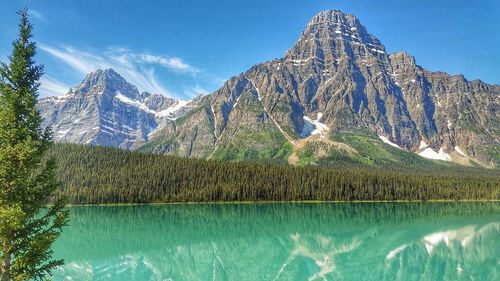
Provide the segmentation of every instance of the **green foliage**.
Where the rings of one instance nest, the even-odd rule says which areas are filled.
[[[286,141],[284,141],[279,149],[273,156],[274,159],[280,159],[287,160],[289,157],[293,150],[292,144],[290,142]]]
[[[138,151],[145,152],[153,152],[171,150],[175,151],[176,147],[175,137],[162,138],[164,137],[158,137],[147,143],[139,148]]]
[[[490,145],[482,145],[482,146],[478,148],[481,152],[492,157],[491,165],[492,165],[495,167],[500,167],[500,146]]]
[[[0,222],[1,280],[42,280],[55,267],[62,264],[62,260],[51,260],[51,245],[60,233],[67,220],[67,212],[63,211],[63,200],[56,200],[51,208],[44,207],[58,186],[55,176],[55,162],[49,159],[44,160],[44,155],[51,145],[51,131],[41,129],[41,118],[35,106],[37,101],[38,82],[43,73],[43,67],[36,65],[33,59],[36,52],[36,45],[31,40],[33,26],[29,23],[27,9],[20,11],[19,38],[13,42],[13,51],[8,64],[2,62],[0,69]]]
[[[346,163],[352,164],[353,163],[362,163],[356,159],[356,155],[352,155],[346,151],[342,151],[338,148],[331,145],[327,143],[315,141],[316,142],[309,142],[301,149],[297,151],[298,162],[297,165],[300,166],[311,165],[311,164],[323,166],[334,166],[343,165]]]
[[[58,178],[63,184],[56,196],[68,197],[70,202],[76,204],[175,202],[256,201],[334,200],[458,200],[463,199],[480,200],[500,199],[500,177],[494,171],[465,168],[458,170],[441,170],[436,173],[430,172],[417,173],[375,169],[364,166],[339,166],[334,169],[314,166],[300,167],[259,163],[219,161],[183,158],[126,151],[110,148],[85,146],[66,144],[58,144],[53,147],[51,153],[60,164],[57,174]]]
[[[285,163],[292,150],[291,146],[277,129],[267,126],[258,132],[249,131],[239,128],[237,134],[231,139],[229,143],[223,143],[220,148],[215,151],[212,156],[213,159],[222,160],[245,160],[256,161],[256,160],[276,162],[281,162]]]
[[[323,163],[330,162],[334,162],[337,160],[359,164],[382,167],[401,168],[402,165],[425,169],[427,167],[432,167],[440,165],[451,165],[444,163],[436,164],[436,162],[425,159],[413,153],[393,147],[383,142],[375,136],[366,134],[338,133],[334,133],[332,136],[332,140],[347,144],[354,148],[358,153],[352,156],[350,160],[345,158],[343,155],[333,155],[328,158],[330,159],[324,159]]]
[[[304,148],[296,152],[298,159],[297,165],[299,166],[303,166],[307,165],[316,164],[317,159],[316,152],[318,148],[321,144],[317,142],[308,142],[304,147]]]

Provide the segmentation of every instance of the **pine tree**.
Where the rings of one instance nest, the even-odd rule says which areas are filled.
[[[36,45],[32,40],[32,26],[29,21],[27,9],[20,10],[19,38],[13,42],[13,50],[8,63],[2,62],[0,68],[0,248],[0,275],[2,281],[13,280],[41,280],[51,273],[52,269],[62,264],[63,260],[53,260],[51,246],[60,234],[63,226],[67,223],[68,213],[64,209],[63,200],[57,200],[51,207],[46,205],[52,194],[58,186],[55,176],[55,162],[44,157],[51,144],[51,130],[41,128],[41,117],[36,108],[39,84],[39,80],[43,74],[43,66],[35,64]]]

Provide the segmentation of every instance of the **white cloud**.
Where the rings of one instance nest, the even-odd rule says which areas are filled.
[[[101,59],[90,55],[86,53],[74,50],[72,48],[68,47],[62,49],[54,48],[47,46],[43,44],[39,43],[39,48],[57,58],[67,64],[74,69],[84,74],[91,72],[99,68],[103,67],[103,63]]]
[[[40,80],[41,84],[39,88],[39,92],[41,97],[52,96],[61,95],[65,94],[69,91],[70,87],[51,77],[46,75],[44,75]]]
[[[179,58],[172,58],[164,57],[147,53],[140,53],[134,52],[126,48],[110,48],[101,55],[83,51],[70,47],[54,47],[39,43],[38,46],[44,51],[63,62],[80,73],[85,74],[100,69],[112,68],[123,76],[127,81],[136,86],[141,90],[172,96],[172,95],[157,79],[155,73],[155,67],[159,66],[173,72],[195,75],[199,70],[195,67],[184,62]]]
[[[158,56],[156,56],[148,54],[138,54],[138,56],[143,62],[148,63],[156,63],[161,65],[167,68],[181,72],[196,73],[200,71],[196,68],[185,63],[179,58],[166,58]]]
[[[43,14],[42,14],[36,10],[32,9],[29,9],[28,11],[29,15],[41,20],[45,21],[46,19]]]

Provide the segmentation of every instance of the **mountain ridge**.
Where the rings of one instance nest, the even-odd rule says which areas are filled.
[[[137,138],[134,144],[123,147],[158,153],[171,154],[188,157],[234,160],[245,159],[278,160],[293,163],[317,163],[340,153],[363,162],[372,155],[357,157],[361,154],[352,143],[339,142],[343,134],[362,134],[424,157],[473,165],[477,162],[490,166],[499,165],[500,86],[486,84],[479,80],[468,81],[463,76],[429,71],[416,64],[415,58],[404,51],[387,55],[384,45],[374,36],[370,34],[355,16],[335,10],[320,13],[312,18],[293,47],[286,51],[284,57],[252,66],[249,70],[229,79],[218,91],[196,100],[189,110],[182,110],[176,119],[150,125],[155,129],[142,130],[139,134],[147,132],[147,137]],[[300,158],[307,152],[313,155],[309,162]],[[130,94],[136,97],[138,91],[132,89]]]

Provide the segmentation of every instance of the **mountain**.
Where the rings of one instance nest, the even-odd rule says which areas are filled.
[[[103,86],[91,74],[81,86],[60,98],[50,98],[41,101],[42,113],[48,124],[55,124],[56,141],[99,144],[188,157],[234,160],[244,159],[276,161],[297,164],[322,164],[349,162],[373,165],[404,165],[410,163],[425,165],[431,163],[418,155],[430,159],[452,161],[466,165],[500,166],[500,86],[486,84],[479,80],[469,81],[462,76],[428,71],[417,65],[413,57],[404,52],[388,54],[380,41],[369,33],[355,16],[335,10],[318,13],[307,25],[295,45],[285,53],[284,57],[256,65],[245,72],[228,80],[219,90],[196,101],[178,113],[177,118],[158,119],[158,112],[150,107],[161,103],[162,97],[155,96],[155,102],[146,103],[135,87],[119,79],[120,91],[125,98],[116,97],[117,88],[110,86],[107,102],[98,102],[99,85]],[[119,133],[104,133],[89,135],[96,122],[108,126],[105,120],[124,110],[132,112],[112,121]],[[73,131],[75,118],[86,124]],[[63,119],[53,112],[63,112]],[[78,103],[68,97],[78,97]],[[126,125],[134,129],[128,131]]]
[[[45,126],[52,125],[54,141],[117,147],[127,149],[135,149],[148,142],[149,136],[157,128],[174,122],[177,112],[188,106],[188,102],[178,101],[161,95],[144,92],[140,94],[137,88],[129,83],[111,68],[106,70],[98,70],[88,75],[78,87],[71,89],[65,96],[44,98],[39,101],[38,107],[43,117]]]

